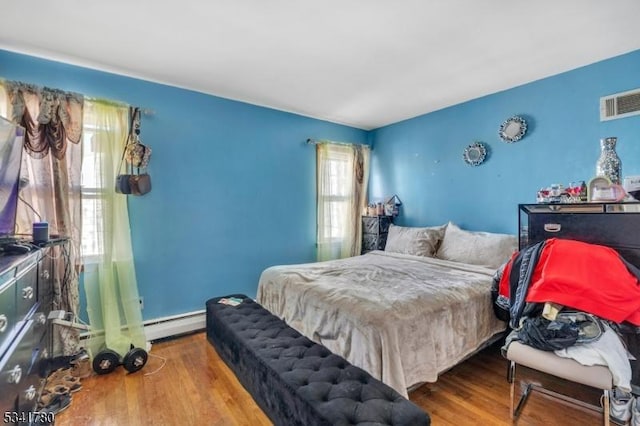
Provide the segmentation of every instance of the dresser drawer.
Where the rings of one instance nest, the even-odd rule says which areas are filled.
[[[23,353],[28,353],[29,357],[25,364],[26,368],[24,375],[18,384],[17,389],[17,394],[18,410],[26,412],[35,411],[38,398],[46,376],[46,372],[43,368],[43,364],[48,354],[43,342],[38,343],[38,339],[34,332],[25,336],[24,347]]]
[[[379,235],[371,234],[363,234],[363,242],[362,251],[380,250],[385,250],[387,235],[385,234]]]
[[[569,213],[557,214],[551,213],[529,214],[529,244],[549,238],[560,238],[575,239],[589,243],[623,247],[638,247],[638,231],[640,227],[640,214],[620,214],[616,213],[602,214],[580,213],[573,214]]]
[[[22,327],[6,353],[9,355],[0,358],[0,396],[0,411],[4,412],[9,411],[14,411],[18,402],[20,392],[23,391],[25,384],[31,383],[32,378],[28,378],[31,369],[32,349],[34,344],[32,331],[33,321],[29,321],[18,324]]]
[[[53,261],[51,256],[53,248],[50,247],[43,249],[43,256],[38,263],[38,300],[41,306],[39,309],[47,315],[52,308],[53,302]]]
[[[15,280],[12,279],[0,285],[0,356],[2,356],[10,338],[13,336],[13,332],[17,322],[16,317]]]
[[[363,229],[363,233],[367,233],[378,234],[387,233],[391,223],[391,216],[362,216]]]
[[[367,251],[376,250],[378,238],[375,234],[364,234],[363,236],[362,249],[363,251]]]

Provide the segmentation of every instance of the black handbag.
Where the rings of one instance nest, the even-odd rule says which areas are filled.
[[[125,174],[118,174],[116,178],[115,190],[117,193],[140,196],[149,193],[152,188],[150,175],[146,172],[140,173],[140,165],[144,165],[148,164],[151,149],[139,142],[139,109],[136,107],[133,111],[127,139],[127,143],[124,148],[118,171],[120,171],[125,160],[125,156],[129,155],[127,162],[129,165],[129,173]],[[134,153],[138,153],[136,164],[136,172],[134,173],[133,159],[129,154]],[[133,135],[135,126],[135,136]]]
[[[116,178],[116,184],[115,189],[117,193],[126,194],[131,194],[131,189],[129,179],[132,175],[124,174],[119,174]]]

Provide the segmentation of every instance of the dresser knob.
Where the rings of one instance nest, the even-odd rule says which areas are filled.
[[[22,298],[25,299],[32,299],[34,295],[34,292],[32,287],[30,286],[26,287],[22,290]]]
[[[0,332],[4,332],[7,328],[8,324],[8,319],[6,315],[2,314],[0,314]]]
[[[16,384],[20,382],[22,375],[22,371],[20,366],[16,365],[13,369],[9,371],[8,383],[12,384]]]
[[[25,390],[25,398],[30,401],[34,399],[36,395],[37,392],[34,386],[32,384],[30,387]]]

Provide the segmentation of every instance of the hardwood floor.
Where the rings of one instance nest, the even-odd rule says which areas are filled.
[[[73,394],[73,401],[67,409],[57,415],[56,424],[61,426],[156,425],[271,425],[269,421],[207,341],[204,333],[199,333],[155,344],[146,367],[136,373],[128,375],[122,367],[110,374],[83,379],[81,390]],[[498,346],[492,346],[442,375],[436,383],[423,385],[410,393],[410,399],[428,412],[434,425],[510,425],[509,408],[509,386],[506,380],[507,362],[500,356]],[[601,414],[568,406],[535,392],[530,398],[519,420],[518,425],[602,425]],[[569,385],[568,390],[579,390],[581,396],[597,400],[597,394],[587,389]],[[543,381],[547,378],[536,376],[536,380]]]

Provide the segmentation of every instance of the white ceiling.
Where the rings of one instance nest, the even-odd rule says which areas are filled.
[[[135,0],[88,1],[84,0],[6,0],[0,7],[0,48],[140,78],[365,129],[376,128],[631,51],[640,48],[640,0],[334,0],[181,0],[177,1]]]

